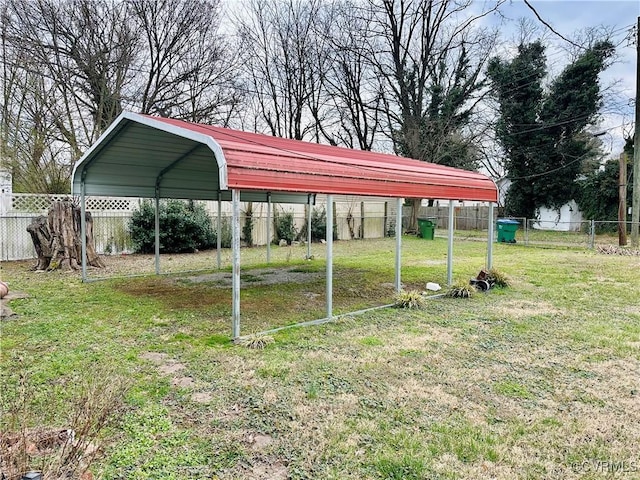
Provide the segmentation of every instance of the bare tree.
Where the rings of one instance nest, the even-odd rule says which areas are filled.
[[[16,114],[9,129],[10,135],[7,152],[12,152],[6,160],[12,171],[15,191],[27,192],[54,193],[69,192],[70,165],[68,161],[70,150],[68,145],[58,140],[59,134],[55,121],[49,110],[47,100],[55,93],[55,89],[42,77],[28,71],[23,77],[28,87],[21,90],[22,96],[18,112],[12,111],[9,115]]]
[[[157,114],[199,122],[215,122],[227,124],[238,105],[240,97],[234,83],[234,71],[236,64],[229,50],[230,45],[218,31],[219,14],[219,0],[128,0],[140,26],[143,55],[138,58],[139,88],[134,94],[135,102],[143,113]]]
[[[2,107],[0,156],[12,167],[17,191],[68,193],[72,165],[124,108],[188,119],[226,124],[235,113],[241,98],[236,92],[231,53],[223,37],[217,34],[219,12],[217,0],[6,0],[2,5]]]
[[[68,0],[64,1],[48,0],[12,0],[13,9],[16,20],[12,34],[13,40],[17,46],[27,52],[37,66],[40,74],[54,83],[59,102],[51,104],[51,112],[65,116],[56,120],[62,136],[75,150],[93,141],[122,110],[124,88],[131,79],[130,69],[136,50],[136,40],[134,28],[127,19],[129,15],[127,4],[113,0]]]
[[[0,7],[0,59],[1,65],[0,76],[0,85],[2,94],[0,116],[0,167],[10,167],[15,154],[14,149],[16,145],[16,132],[22,116],[22,109],[25,97],[21,94],[24,83],[24,72],[20,67],[22,62],[19,53],[9,40],[9,26],[12,21],[12,12],[6,3],[2,3]]]
[[[301,139],[314,132],[314,119],[309,110],[309,105],[314,92],[321,88],[319,70],[322,66],[316,47],[314,22],[320,10],[320,0],[248,0],[244,6],[242,17],[235,18],[243,55],[247,91],[256,98],[257,113],[267,130],[274,136]]]
[[[72,164],[122,109],[122,92],[129,79],[129,66],[135,47],[135,39],[126,20],[126,8],[120,2],[80,0],[70,1],[36,0],[8,0],[3,17],[3,89],[5,102],[3,106],[3,141],[5,153],[9,152],[17,191],[64,193],[68,192]]]
[[[319,128],[328,142],[336,144],[342,144],[350,148],[358,148],[364,150],[371,150],[380,133],[381,128],[382,86],[369,56],[370,50],[363,48],[371,39],[371,12],[350,0],[332,6],[323,20],[331,26],[321,33],[328,38],[324,45],[328,52],[322,77],[322,81],[329,108],[338,115],[334,118],[330,118],[333,122],[326,126],[326,118],[315,117]]]
[[[54,83],[42,75],[40,65],[29,51],[16,44],[14,33],[16,18],[9,4],[3,4],[2,21],[2,74],[0,78],[2,89],[2,113],[0,123],[0,165],[12,170],[15,191],[55,193],[68,190],[69,165],[63,157],[65,153],[65,145],[58,141],[58,132],[50,111],[51,99],[56,97],[57,93]]]

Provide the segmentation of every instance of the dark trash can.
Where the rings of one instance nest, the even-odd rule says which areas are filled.
[[[497,242],[508,243],[516,243],[515,236],[518,229],[519,223],[517,220],[509,219],[497,219]]]
[[[418,218],[418,224],[420,232],[422,238],[429,240],[433,240],[434,238],[435,227],[435,223],[432,219],[422,218]]]

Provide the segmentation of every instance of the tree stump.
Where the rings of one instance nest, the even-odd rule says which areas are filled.
[[[33,270],[54,270],[58,269],[71,270],[79,270],[81,263],[81,209],[70,200],[54,202],[50,208],[47,216],[37,216],[27,228],[31,236],[38,258]],[[85,213],[86,224],[87,264],[94,267],[101,268],[105,265],[95,251],[93,232],[93,220],[90,212]]]
[[[38,259],[37,264],[32,268],[35,270],[46,270],[49,266],[52,256],[53,256],[51,248],[51,235],[49,231],[47,217],[45,216],[40,216],[35,218],[27,228],[27,230],[31,236]]]

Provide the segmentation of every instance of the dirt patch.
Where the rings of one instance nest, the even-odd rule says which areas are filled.
[[[167,376],[172,376],[171,382],[174,387],[185,388],[190,388],[195,385],[194,378],[187,376],[174,376],[186,368],[186,366],[177,360],[170,358],[167,354],[158,352],[146,352],[138,356],[142,359],[148,360],[156,365],[160,374]]]
[[[242,478],[249,480],[284,480],[289,478],[288,468],[280,462],[275,462],[271,463],[265,462],[260,462],[242,472]]]
[[[186,367],[184,365],[174,360],[171,360],[166,363],[159,366],[158,370],[159,370],[161,374],[167,375],[171,375],[180,371]]]
[[[160,301],[170,310],[179,310],[193,308],[197,306],[198,308],[205,309],[228,304],[229,300],[227,292],[219,292],[219,295],[211,294],[212,290],[210,285],[204,283],[199,285],[182,283],[173,278],[164,277],[162,278],[147,278],[139,280],[124,282],[115,287],[124,293],[134,297],[144,297],[154,299]]]
[[[640,315],[640,306],[628,306],[623,309],[623,311],[626,313],[631,314]]]
[[[494,308],[495,311],[509,318],[519,318],[538,315],[558,314],[560,311],[549,303],[541,301],[537,302],[523,301],[512,301],[499,305]]]
[[[169,356],[165,353],[155,352],[145,352],[138,357],[142,359],[150,361],[153,363],[158,364],[162,364],[166,362]]]
[[[227,421],[232,421],[237,419],[244,415],[244,409],[240,405],[236,404],[232,404],[230,407],[220,412],[219,419]]]
[[[258,433],[247,433],[244,437],[244,442],[249,445],[252,449],[257,450],[263,450],[265,449],[274,443],[274,439],[269,435]]]
[[[206,404],[210,403],[213,399],[213,397],[212,393],[208,392],[197,392],[193,394],[192,393],[191,399],[193,402],[202,404]]]
[[[252,285],[271,285],[291,283],[309,283],[324,278],[325,272],[307,271],[302,271],[298,268],[289,268],[287,269],[257,269],[245,270],[241,272],[241,287],[246,287]],[[231,287],[232,283],[232,275],[227,272],[221,272],[219,273],[205,274],[185,277],[181,277],[180,280],[195,283],[213,283],[216,287],[223,288]]]
[[[173,378],[172,381],[172,385],[176,387],[183,388],[189,388],[194,387],[195,383],[192,377],[190,377],[184,376],[186,377],[181,377]]]

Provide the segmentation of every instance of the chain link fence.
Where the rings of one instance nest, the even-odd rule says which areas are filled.
[[[516,244],[534,247],[555,247],[594,248],[599,245],[618,245],[618,221],[542,222],[534,219],[514,218],[519,223],[515,236]],[[338,207],[335,212],[335,226],[334,237],[341,240],[382,238],[395,235],[395,219],[394,202],[381,203],[375,208],[368,209],[366,202],[353,202]],[[129,229],[131,214],[130,206],[126,205],[127,211],[107,211],[93,210],[94,234],[97,252],[102,255],[125,254],[132,253],[134,248]],[[35,258],[36,254],[27,228],[34,218],[44,213],[12,212],[0,215],[0,261],[18,260]],[[459,240],[486,241],[490,224],[487,206],[472,207],[456,207],[454,214],[454,239]],[[271,234],[277,241],[278,235],[273,218],[275,211],[280,216],[291,215],[297,241],[306,241],[307,213],[306,206],[273,206]],[[448,207],[427,207],[420,210],[419,216],[429,218],[435,222],[435,238],[448,238]],[[252,244],[265,245],[267,241],[267,221],[266,210],[260,206],[252,215]],[[208,209],[215,230],[216,224],[215,205],[210,205]],[[224,222],[231,222],[229,213],[223,208],[222,217]],[[403,210],[403,223],[408,226],[409,210]],[[241,230],[247,219],[245,210],[241,216]],[[628,236],[631,230],[631,222],[627,222],[626,229]]]
[[[604,221],[554,222],[552,226],[534,219],[518,218],[511,218],[519,223],[515,235],[516,244],[534,247],[570,247],[592,249],[600,245],[618,245],[619,240],[618,227],[619,221]],[[473,217],[454,217],[454,238],[461,240],[473,240],[486,241],[487,237],[488,219],[483,220]],[[448,237],[448,216],[442,215],[433,218],[437,226],[434,236],[444,238]],[[459,228],[466,223],[478,223],[479,229],[469,229]],[[627,245],[630,243],[631,227],[631,222],[626,222]]]

